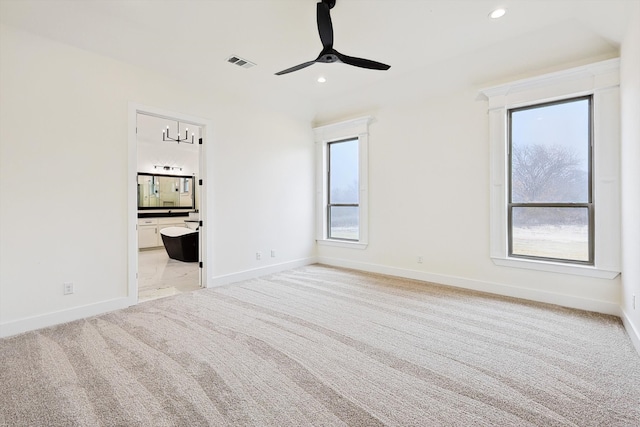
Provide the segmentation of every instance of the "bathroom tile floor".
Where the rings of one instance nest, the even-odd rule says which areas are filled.
[[[147,249],[139,251],[138,280],[138,298],[139,302],[147,301],[194,290],[201,289],[199,285],[199,270],[198,263],[194,262],[183,262],[169,258],[164,247],[154,249]]]

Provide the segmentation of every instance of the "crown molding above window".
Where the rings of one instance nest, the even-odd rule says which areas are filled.
[[[612,59],[530,78],[515,81],[479,90],[477,100],[489,102],[489,110],[497,108],[516,108],[532,102],[541,103],[552,101],[566,97],[590,93],[596,90],[601,90],[619,85],[619,72],[620,58]]]
[[[348,120],[331,124],[323,125],[313,128],[316,143],[321,142],[329,142],[347,137],[368,133],[368,125],[373,122],[373,116],[365,116],[360,118]]]

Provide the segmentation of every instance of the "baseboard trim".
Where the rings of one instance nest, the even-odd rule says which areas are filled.
[[[316,257],[310,257],[297,260],[290,261],[278,264],[274,264],[254,269],[246,270],[235,273],[224,275],[216,276],[212,278],[208,287],[214,287],[221,286],[270,274],[276,273],[287,270],[308,265],[317,263]]]
[[[63,323],[85,318],[128,307],[137,304],[137,298],[124,297],[115,299],[40,315],[0,323],[0,339],[39,329]],[[219,286],[299,267],[316,263],[317,261],[315,257],[301,259],[267,266],[212,278],[209,287]]]
[[[601,313],[620,317],[620,308],[618,304],[543,291],[527,288],[523,288],[497,283],[469,279],[461,277],[437,274],[368,263],[356,262],[342,259],[325,257],[321,256],[317,258],[318,263],[339,267],[347,268],[405,278],[435,283],[467,289],[551,304],[572,308]]]
[[[131,306],[129,298],[124,297],[115,299],[59,311],[36,316],[23,318],[7,322],[0,323],[0,338],[3,338],[34,330],[89,317],[124,308]]]
[[[626,330],[630,338],[632,343],[639,355],[640,355],[640,330],[636,329],[630,318],[627,313],[623,310],[621,310],[621,319]]]
[[[634,326],[625,312],[617,304],[543,291],[463,278],[455,276],[444,275],[380,265],[327,257],[311,257],[215,277],[211,279],[209,287],[221,286],[316,263],[423,281],[518,298],[618,316],[621,318],[635,348],[640,355],[640,332]],[[26,332],[97,315],[131,306],[133,302],[128,298],[124,297],[31,317],[0,323],[0,339]]]

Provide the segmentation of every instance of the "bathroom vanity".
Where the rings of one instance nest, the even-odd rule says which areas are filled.
[[[138,207],[138,245],[139,249],[160,247],[164,246],[160,231],[165,228],[174,227],[197,229],[198,225],[199,215],[193,212],[196,208],[195,199],[195,176],[153,174],[140,172],[137,179]]]

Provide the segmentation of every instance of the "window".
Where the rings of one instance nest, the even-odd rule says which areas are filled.
[[[492,261],[500,266],[612,279],[620,273],[620,140],[619,59],[613,59],[518,81],[482,90],[480,99],[488,100],[489,126],[489,195],[489,253]]]
[[[509,185],[508,220],[509,255],[515,257],[593,264],[593,229],[594,207],[592,202],[591,169],[591,96],[578,98],[512,109],[508,110],[509,148]]]
[[[368,126],[372,117],[366,117],[339,123],[316,127],[314,131],[317,150],[316,193],[317,197],[316,204],[317,213],[316,232],[316,240],[320,245],[339,246],[360,249],[366,248],[368,241],[368,161]]]
[[[327,203],[328,239],[337,239],[359,241],[359,173],[358,138],[327,143],[328,185]]]

